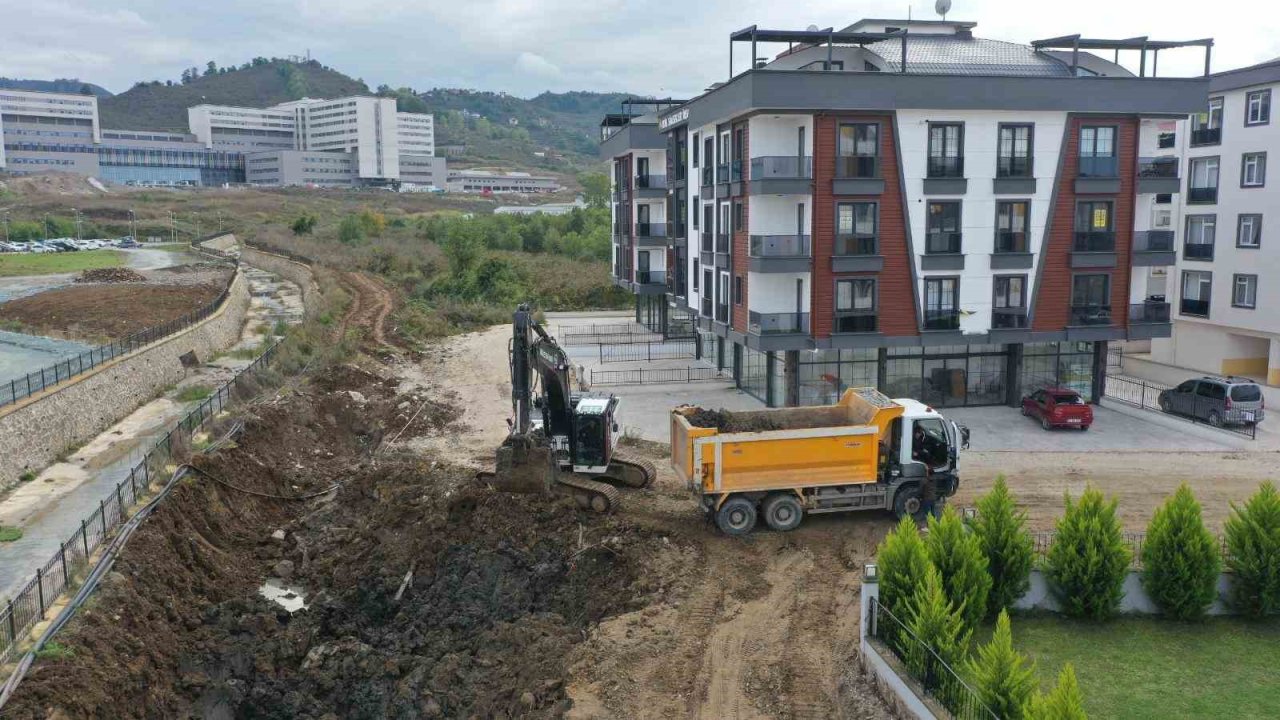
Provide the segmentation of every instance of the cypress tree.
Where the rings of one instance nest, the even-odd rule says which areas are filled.
[[[879,602],[905,624],[910,620],[912,599],[917,589],[923,582],[930,563],[925,545],[914,522],[908,517],[904,517],[897,526],[885,539],[878,548],[876,558],[879,574]]]
[[[986,614],[988,597],[993,581],[988,571],[987,560],[978,537],[967,529],[953,507],[947,505],[940,520],[932,516],[928,518],[929,532],[925,539],[925,544],[934,567],[938,569],[944,590],[964,621],[966,630],[972,631]]]
[[[1084,711],[1082,697],[1072,665],[1067,662],[1060,673],[1057,685],[1047,696],[1036,693],[1024,709],[1023,716],[1026,720],[1088,720]]]
[[[977,501],[978,517],[970,524],[986,557],[992,584],[988,599],[988,614],[994,613],[1009,607],[1026,593],[1030,585],[1030,575],[1034,561],[1034,547],[1032,539],[1026,528],[1026,515],[1018,510],[1008,489],[1005,479],[1001,474],[991,491]]]
[[[965,626],[960,612],[946,596],[939,573],[936,568],[928,566],[923,583],[918,586],[912,600],[913,612],[907,626],[915,640],[904,638],[905,648],[901,655],[909,671],[924,683],[927,689],[935,691],[945,705],[951,706],[960,689],[955,679],[938,661],[957,671],[969,645],[970,632]]]
[[[1142,583],[1148,594],[1166,616],[1180,620],[1201,618],[1217,596],[1216,588],[1221,568],[1220,554],[1215,539],[1204,526],[1200,506],[1187,485],[1183,484],[1155,514],[1149,526],[1142,550]]]
[[[1116,501],[1105,502],[1100,491],[1088,487],[1076,504],[1066,497],[1064,516],[1057,522],[1055,538],[1047,558],[1046,575],[1066,615],[1100,620],[1108,618],[1116,611],[1123,596],[1123,584],[1132,555],[1125,542],[1116,514]]]
[[[1256,617],[1280,612],[1280,494],[1270,482],[1264,482],[1242,509],[1232,505],[1232,513],[1225,526],[1228,554],[1226,565],[1233,572],[1233,602],[1242,613]]]
[[[1023,708],[1031,699],[1036,687],[1035,666],[1013,648],[1011,628],[1007,611],[1001,610],[997,618],[995,630],[990,642],[978,648],[975,655],[967,664],[967,674],[971,678],[980,699],[999,719],[1016,719],[1022,716]]]

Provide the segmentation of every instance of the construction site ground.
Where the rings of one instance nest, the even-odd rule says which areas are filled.
[[[627,437],[628,451],[650,457],[661,471],[653,488],[625,491],[622,511],[609,517],[588,513],[564,498],[505,494],[475,484],[472,473],[491,462],[510,413],[505,327],[451,338],[415,356],[366,341],[385,316],[390,299],[365,276],[344,284],[358,295],[346,320],[378,355],[316,373],[288,392],[269,394],[245,411],[246,431],[233,444],[194,462],[208,474],[185,481],[134,538],[96,598],[58,639],[66,651],[38,662],[5,711],[14,718],[86,717],[450,718],[890,718],[856,662],[861,569],[894,521],[885,513],[816,516],[795,531],[726,538],[707,522],[668,466],[665,445]],[[1045,453],[1027,450],[966,452],[960,504],[968,504],[1004,472],[1036,529],[1051,529],[1066,491],[1079,492],[1088,481],[1119,497],[1127,528],[1142,530],[1155,507],[1183,480],[1193,483],[1211,523],[1220,525],[1228,500],[1242,501],[1274,468],[1274,453],[1128,452]],[[259,594],[265,582],[288,587],[305,607],[291,612]],[[622,386],[623,406],[635,398]]]

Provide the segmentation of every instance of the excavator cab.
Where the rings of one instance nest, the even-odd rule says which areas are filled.
[[[579,399],[574,409],[575,429],[575,454],[573,459],[574,471],[589,474],[603,474],[607,472],[616,442],[617,425],[614,419],[614,412],[618,402],[616,397],[587,396]]]

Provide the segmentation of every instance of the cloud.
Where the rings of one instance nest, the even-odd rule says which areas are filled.
[[[545,78],[557,78],[562,76],[562,69],[537,53],[521,52],[517,57],[515,64],[517,70],[533,76]]]

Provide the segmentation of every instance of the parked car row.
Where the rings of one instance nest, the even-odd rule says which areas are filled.
[[[1261,386],[1250,378],[1235,376],[1205,376],[1189,380],[1159,393],[1158,402],[1160,409],[1166,413],[1185,416],[1218,427],[1229,425],[1254,425],[1265,419],[1265,398]],[[1087,431],[1093,423],[1093,409],[1077,391],[1061,387],[1050,387],[1036,390],[1022,399],[1021,410],[1023,415],[1038,420],[1045,430],[1069,427]]]
[[[65,252],[110,248],[136,248],[141,246],[133,237],[127,236],[117,239],[88,239],[58,238],[39,241],[16,242],[18,241],[4,242],[0,241],[0,252],[7,253],[32,253]]]

